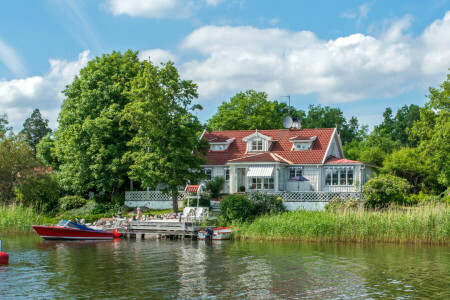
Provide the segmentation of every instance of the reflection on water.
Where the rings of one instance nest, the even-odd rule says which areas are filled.
[[[34,234],[0,236],[4,241],[4,250],[10,254],[10,265],[0,267],[0,299],[12,299],[18,297],[42,299],[61,298],[74,299],[97,298],[119,299],[143,297],[151,299],[202,299],[206,298],[221,299],[295,299],[312,298],[316,299],[355,298],[430,298],[441,299],[450,298],[448,283],[450,279],[450,247],[328,243],[276,243],[216,241],[209,244],[188,240],[137,240],[93,241],[44,241]]]

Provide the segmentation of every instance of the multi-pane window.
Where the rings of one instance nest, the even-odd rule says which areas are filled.
[[[251,189],[256,190],[273,190],[274,188],[274,178],[251,178]]]
[[[206,180],[211,180],[212,178],[212,169],[210,168],[206,168],[205,171],[206,176]]]
[[[230,171],[230,169],[229,168],[225,168],[224,171],[224,176],[226,181],[229,181]]]
[[[302,174],[302,170],[304,170],[300,167],[295,167],[297,168],[289,168],[289,179],[290,179],[297,176],[303,176]]]
[[[311,144],[309,143],[296,143],[295,146],[295,150],[305,150],[310,148]]]
[[[262,151],[263,149],[263,141],[261,140],[254,140],[256,141],[252,141],[252,151]]]
[[[353,185],[354,181],[354,172],[353,167],[332,167],[334,168],[329,168],[325,169],[325,185],[330,185],[334,186],[341,185]]]

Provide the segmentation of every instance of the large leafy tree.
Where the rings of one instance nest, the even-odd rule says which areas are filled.
[[[137,75],[141,67],[137,52],[129,51],[124,53],[116,52],[92,59],[88,64],[64,91],[65,99],[63,103],[59,117],[59,127],[55,133],[54,146],[59,167],[59,178],[63,188],[78,193],[85,193],[90,190],[104,191],[113,194],[124,189],[127,178],[129,166],[121,161],[123,155],[127,150],[127,144],[131,139],[133,133],[127,121],[122,119],[123,109],[130,101],[129,94],[131,82]]]
[[[129,149],[122,161],[130,164],[128,175],[132,178],[147,186],[154,186],[159,183],[167,183],[167,191],[172,195],[174,212],[178,212],[178,205],[177,198],[179,186],[184,186],[186,182],[200,177],[203,173],[200,166],[204,161],[198,152],[204,149],[204,141],[199,141],[202,125],[192,113],[197,109],[201,109],[200,105],[191,105],[192,99],[197,98],[197,85],[190,81],[181,79],[177,70],[172,63],[168,63],[160,68],[151,64],[151,62],[143,61],[144,66],[132,82],[129,96],[133,101],[126,105],[122,122],[130,126],[136,133],[128,143]]]
[[[14,187],[26,178],[32,173],[37,164],[32,151],[25,141],[19,136],[15,136],[11,135],[0,140],[0,199],[2,203],[7,203],[14,196]]]
[[[253,90],[249,90],[245,92],[240,92],[230,98],[229,102],[223,102],[218,108],[217,112],[212,118],[208,120],[208,128],[212,130],[241,130],[264,129],[277,129],[282,128],[282,117],[278,114],[287,114],[287,107],[285,106],[278,108],[278,103],[275,101],[268,101],[266,92],[260,92]]]
[[[395,117],[393,117],[392,109],[388,107],[383,114],[384,119],[382,123],[374,128],[374,132],[378,135],[382,135],[390,137],[394,141],[398,141],[404,146],[410,146],[412,147],[417,145],[417,139],[410,139],[408,132],[413,126],[415,121],[418,121],[420,118],[420,107],[412,104],[408,106],[406,105],[397,110]]]
[[[29,118],[27,118],[23,125],[23,129],[21,132],[26,138],[30,146],[33,150],[36,156],[36,147],[43,137],[52,132],[52,131],[48,126],[49,121],[47,119],[43,119],[39,109],[35,109]]]
[[[420,120],[415,122],[413,127],[410,131],[411,139],[419,139],[419,150],[429,157],[438,171],[438,182],[446,187],[450,186],[450,158],[449,160],[450,147],[450,74],[447,74],[447,80],[442,83],[439,88],[430,88],[429,100],[424,107],[420,109]]]
[[[421,190],[432,191],[436,183],[436,171],[430,159],[419,150],[416,148],[401,148],[387,156],[384,161],[382,171],[399,177],[405,178],[412,185],[414,193],[417,193]]]

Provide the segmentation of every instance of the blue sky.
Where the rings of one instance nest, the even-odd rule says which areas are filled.
[[[446,77],[450,63],[450,0],[412,1],[327,1],[185,0],[71,0],[11,1],[0,2],[0,113],[7,113],[11,124],[18,131],[34,108],[39,108],[53,128],[57,126],[57,117],[63,98],[61,91],[88,61],[96,56],[116,50],[132,49],[140,52],[143,59],[150,57],[156,63],[173,60],[183,77],[199,84],[199,97],[196,101],[204,106],[204,110],[198,114],[201,121],[205,121],[214,114],[218,105],[240,91],[251,89],[266,91],[272,100],[284,100],[280,95],[291,95],[291,104],[304,110],[311,104],[322,104],[341,108],[347,117],[356,116],[362,122],[372,126],[380,122],[382,113],[388,106],[396,109],[406,104],[424,105],[429,86],[438,86]]]

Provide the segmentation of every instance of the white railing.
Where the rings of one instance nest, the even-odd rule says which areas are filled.
[[[172,201],[172,196],[169,194],[164,193],[160,191],[126,191],[125,194],[125,201],[140,201],[144,202],[155,201]],[[186,197],[187,193],[183,191],[179,192],[178,199],[179,201],[184,199]]]
[[[270,192],[267,194],[273,194],[277,196],[282,198],[284,202],[328,202],[332,199],[336,197],[343,201],[349,199],[353,199],[363,201],[363,194],[359,192]]]

